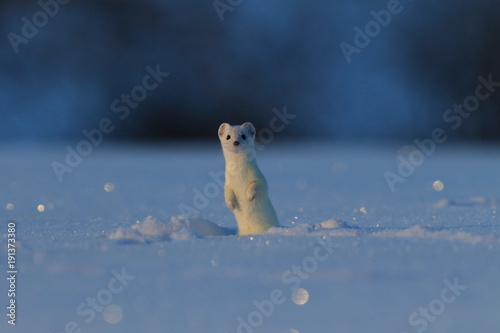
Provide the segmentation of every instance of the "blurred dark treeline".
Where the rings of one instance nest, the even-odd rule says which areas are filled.
[[[115,139],[157,139],[214,136],[220,123],[252,121],[259,128],[268,127],[274,108],[297,115],[282,136],[323,136],[346,139],[409,139],[429,136],[434,127],[443,127],[450,137],[469,140],[500,140],[500,87],[455,130],[443,121],[445,111],[474,93],[480,75],[500,82],[500,2],[496,0],[401,0],[401,13],[391,16],[391,22],[347,63],[339,45],[343,42],[354,44],[354,26],[362,28],[374,19],[370,12],[386,9],[390,1],[344,0],[337,1],[275,0],[220,0],[231,9],[219,16],[212,0],[129,1],[125,0],[69,1],[42,0],[38,1],[0,1],[1,61],[0,88],[0,140],[56,140],[82,137],[82,131],[97,128],[102,118],[111,118],[116,128],[108,136]],[[143,82],[147,65],[170,74],[122,119],[112,109],[113,102]],[[13,48],[12,33],[23,37],[24,18],[40,23],[36,35]],[[49,8],[53,13],[44,24],[43,8]]]

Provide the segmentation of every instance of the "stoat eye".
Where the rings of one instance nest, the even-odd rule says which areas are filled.
[[[244,134],[241,136],[243,140],[246,140],[246,136]]]
[[[231,136],[229,135],[227,135],[226,140],[230,140]]]

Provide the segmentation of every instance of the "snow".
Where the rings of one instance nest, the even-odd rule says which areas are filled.
[[[172,217],[169,222],[159,222],[150,216],[146,217],[143,222],[138,222],[129,228],[120,228],[109,235],[109,239],[116,240],[123,243],[138,243],[158,241],[179,240],[186,240],[200,237],[204,237],[232,235],[236,235],[236,229],[232,230],[227,228],[223,228],[212,222],[195,216],[190,218],[181,215]]]
[[[323,143],[271,144],[258,154],[259,164],[269,183],[270,196],[283,227],[271,229],[262,235],[236,237],[234,217],[225,206],[218,178],[225,165],[217,141],[201,144],[141,146],[104,144],[98,147],[59,182],[50,164],[55,160],[64,162],[66,145],[37,146],[7,145],[0,147],[3,158],[0,167],[1,265],[0,301],[6,307],[0,325],[1,332],[315,332],[496,332],[500,324],[500,270],[499,223],[497,213],[500,183],[498,147],[442,145],[392,192],[386,182],[384,171],[397,172],[399,147],[394,145]],[[15,327],[7,324],[6,235],[9,220],[17,224],[17,323]]]

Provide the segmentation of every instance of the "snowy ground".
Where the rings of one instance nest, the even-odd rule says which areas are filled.
[[[118,146],[100,145],[59,182],[51,166],[52,161],[64,162],[65,144],[48,147],[9,145],[1,146],[0,184],[1,260],[0,303],[3,309],[0,332],[52,332],[263,332],[289,333],[324,332],[354,333],[363,332],[497,332],[500,325],[500,234],[497,210],[500,200],[500,155],[497,147],[443,145],[392,192],[383,176],[386,171],[398,172],[397,146],[322,144],[306,144],[294,147],[271,144],[258,155],[259,163],[269,182],[270,195],[284,229],[274,229],[260,236],[205,236],[207,219],[228,230],[236,226],[232,215],[225,207],[217,176],[224,166],[218,142],[214,140],[210,145]],[[16,327],[7,323],[8,288],[6,248],[7,224],[13,220],[16,224]],[[440,192],[431,186],[438,179],[445,186]],[[186,206],[199,212],[192,217]],[[207,231],[217,235],[219,228]]]

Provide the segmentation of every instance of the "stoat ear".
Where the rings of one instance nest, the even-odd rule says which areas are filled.
[[[250,122],[246,122],[240,126],[243,127],[241,128],[248,129],[248,132],[253,136],[255,136],[256,131],[252,123]]]
[[[218,130],[218,133],[219,137],[223,135],[226,128],[227,127],[231,126],[227,123],[222,123],[224,124],[221,124]]]

